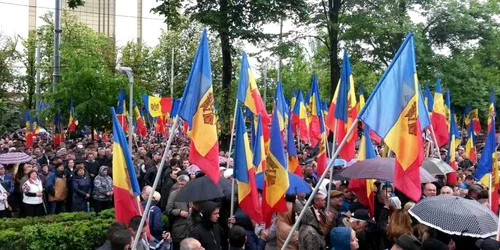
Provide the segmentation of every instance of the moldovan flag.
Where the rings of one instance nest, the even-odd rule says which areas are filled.
[[[68,130],[69,132],[73,132],[76,131],[77,121],[74,112],[73,100],[70,100],[70,106],[69,121]]]
[[[275,111],[277,111],[279,120],[280,130],[282,133],[286,128],[286,122],[288,122],[289,109],[285,99],[284,96],[281,82],[278,82],[277,85],[275,92]],[[273,116],[274,118],[274,113]]]
[[[56,114],[54,118],[54,135],[53,146],[56,147],[61,143],[65,141],[64,133],[62,127],[62,121],[61,116],[60,114]]]
[[[322,111],[321,110],[321,102],[317,77],[313,76],[311,92],[310,104],[311,108],[311,145],[314,147],[318,146],[317,163],[317,172],[318,176],[322,175],[325,170],[327,166],[326,143],[326,133],[325,124]],[[318,130],[317,132],[312,132],[315,131],[316,126]]]
[[[396,159],[395,164],[394,183],[396,188],[412,200],[417,201],[421,199],[420,167],[424,159],[423,144],[423,140],[419,116],[419,93],[415,59],[415,53],[414,36],[410,32],[402,45],[399,49],[394,58],[375,88],[360,114],[359,117],[364,123],[382,138],[386,144],[395,154]]]
[[[172,98],[164,97],[158,97],[150,96],[143,94],[141,96],[145,107],[151,117],[158,117],[171,112],[172,110]]]
[[[239,81],[236,99],[241,102],[256,116],[259,114],[261,117],[263,128],[264,141],[267,142],[269,138],[269,129],[268,125],[270,122],[265,106],[260,94],[252,71],[250,65],[248,61],[247,55],[243,50],[242,55],[241,68]]]
[[[492,127],[491,125],[494,124],[491,122],[495,119],[496,115],[495,102],[494,97],[494,93],[495,92],[491,91],[490,96],[489,114],[488,117],[488,132],[490,131]]]
[[[32,121],[33,130],[33,134],[35,135],[39,134],[40,131],[39,122],[38,116],[35,116],[35,118],[33,122]]]
[[[294,109],[297,98],[297,91],[294,89],[292,89],[292,95],[290,101],[290,108],[293,113],[293,109]]]
[[[295,146],[293,133],[292,130],[292,122],[290,121],[288,122],[287,131],[287,142],[288,162],[288,171],[302,177],[303,176],[301,167],[298,158],[297,151]]]
[[[448,122],[446,117],[446,109],[444,101],[443,93],[440,82],[438,77],[436,81],[436,86],[435,90],[434,99],[433,111],[431,117],[431,121],[436,138],[439,148],[449,142],[448,126]]]
[[[455,123],[454,114],[454,110],[451,111],[450,120],[450,135],[449,133],[450,138],[449,147],[446,159],[447,159],[448,164],[456,171],[458,166],[455,158],[455,154],[457,146],[457,140],[460,136],[458,129]],[[456,184],[457,182],[457,172],[447,173],[447,183],[450,184]]]
[[[252,162],[252,153],[250,149],[249,141],[246,130],[245,121],[240,107],[238,107],[236,122],[234,162],[234,176],[237,181],[238,179],[238,197],[239,207],[254,221],[259,224],[262,222],[262,214],[259,202],[259,197],[255,180],[255,169]]]
[[[426,80],[425,85],[425,96],[424,101],[427,112],[428,110],[429,115],[431,115],[433,111],[434,104],[434,100],[430,90],[428,82]]]
[[[298,134],[300,140],[304,141],[305,142],[309,142],[309,121],[306,106],[303,97],[302,91],[300,90],[299,89],[297,96],[296,103],[295,101],[295,106],[293,107],[292,118],[292,129],[295,133],[293,134]]]
[[[208,39],[207,36],[207,30],[205,29],[202,34],[182,98],[179,110],[179,115],[188,125],[188,134],[191,138],[189,159],[191,163],[198,166],[214,183],[218,184],[220,175],[219,172],[219,155],[216,122],[214,111],[214,97],[213,92]]]
[[[368,179],[364,180],[360,179],[351,179],[349,183],[349,189],[355,193],[359,200],[362,204],[369,207],[370,216],[374,216],[374,187],[375,179]],[[370,139],[369,130],[370,130],[368,126],[365,126],[360,142],[357,159],[358,162],[368,159],[376,158],[376,154],[372,143]]]
[[[279,121],[277,108],[275,104],[270,132],[269,153],[267,157],[267,165],[264,178],[264,185],[262,197],[262,208],[264,221],[267,229],[271,224],[271,220],[273,212],[285,212],[288,210],[286,205],[285,194],[289,186],[289,180],[286,165],[286,161],[283,142],[279,125]]]
[[[140,193],[139,185],[138,183],[126,138],[119,121],[116,116],[114,108],[111,109],[113,120],[113,155],[112,160],[114,204],[116,221],[128,223],[132,217],[139,215],[139,211],[137,209],[136,198]]]
[[[340,80],[331,103],[330,110],[326,122],[326,126],[333,132],[335,128],[335,122],[337,122],[337,128],[335,141],[339,143],[344,139],[358,112],[357,110],[356,97],[351,67],[347,50],[344,50],[344,56]],[[355,155],[355,143],[357,139],[357,133],[351,133],[348,138],[344,146],[339,153],[340,157],[347,161],[351,161]]]
[[[365,104],[364,89],[363,85],[361,85],[359,92],[359,100],[357,110],[359,111],[363,108]]]
[[[135,118],[136,128],[136,134],[143,137],[147,135],[147,129],[145,125],[144,121],[141,115],[141,113],[138,107],[137,108],[137,104],[134,100],[133,106],[134,104],[134,110],[133,110]]]
[[[126,104],[125,99],[125,90],[126,89],[122,88],[118,95],[118,104],[116,110],[117,117],[123,129],[123,131],[128,131],[127,120]]]
[[[256,170],[256,174],[266,170],[266,165],[265,144],[263,135],[263,131],[262,126],[263,128],[261,117],[259,114],[257,120],[257,125],[255,133],[252,139],[253,141],[252,146],[253,144],[253,158],[252,163]]]
[[[33,130],[34,132],[33,125],[30,115],[30,111],[26,109],[25,114],[25,130],[26,128],[25,135],[26,147],[32,147],[34,143],[33,138]]]
[[[465,147],[465,153],[467,158],[475,165],[477,162],[476,154],[475,141],[475,124],[472,122],[469,127],[468,130],[468,134],[467,141]]]
[[[474,129],[473,131],[477,134],[481,132],[481,126],[479,118],[479,112],[477,108],[474,108],[468,103],[466,106],[464,113],[465,115],[465,120],[466,128],[469,129],[471,122],[473,125]]]

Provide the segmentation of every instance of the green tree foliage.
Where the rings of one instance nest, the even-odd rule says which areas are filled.
[[[156,88],[160,84],[158,80],[159,63],[156,57],[152,48],[143,44],[139,44],[132,42],[128,42],[121,50],[121,56],[119,60],[120,65],[132,68],[134,77],[134,99],[139,100],[139,93],[146,93]]]
[[[8,37],[0,33],[0,98],[3,98],[5,93],[9,87],[11,87],[14,82],[15,78],[15,71],[16,53],[17,39]]]

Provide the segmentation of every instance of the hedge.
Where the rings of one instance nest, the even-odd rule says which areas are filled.
[[[27,218],[18,218],[0,219],[0,250],[6,249],[17,249],[40,250],[45,249],[49,250],[53,249],[70,250],[91,250],[95,249],[104,243],[107,229],[114,220],[114,209],[104,211],[98,216],[92,213],[65,213],[41,217]]]

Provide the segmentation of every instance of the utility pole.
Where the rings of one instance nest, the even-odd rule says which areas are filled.
[[[171,53],[171,74],[170,81],[171,79],[170,88],[170,97],[173,98],[174,98],[173,92],[174,88],[174,63],[175,65],[174,58],[174,48],[172,48]]]
[[[37,44],[36,53],[36,80],[35,91],[36,106],[35,108],[37,116],[39,111],[40,97],[40,75],[41,53],[41,45],[39,39],[39,34],[37,34],[36,39]]]
[[[55,92],[55,88],[57,83],[58,84],[60,80],[60,54],[59,50],[60,44],[60,33],[62,32],[61,27],[61,0],[55,0],[55,10],[54,14],[55,16],[54,21],[55,19],[54,36],[54,52],[53,73],[53,82],[52,80],[53,86],[52,90],[54,94]]]
[[[282,61],[281,52],[279,52],[279,57],[278,74],[278,82],[282,81],[281,80],[281,75]],[[280,47],[282,43],[283,24],[283,19],[281,16],[280,21],[280,30],[279,43],[278,47]]]
[[[268,68],[267,63],[266,61],[264,64],[264,84],[263,82],[264,91],[263,96],[264,94],[264,107],[266,107],[267,93],[267,69],[268,71],[267,66]]]

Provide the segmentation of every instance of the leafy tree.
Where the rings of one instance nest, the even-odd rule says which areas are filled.
[[[22,113],[18,105],[15,104],[10,101],[3,98],[0,98],[0,113],[2,114],[0,117],[0,133],[2,134],[6,132],[11,132],[19,128],[20,117],[22,117]]]
[[[16,59],[16,53],[17,39],[8,37],[0,33],[0,97],[4,97],[6,91],[8,87],[14,83],[15,75],[15,66],[14,66]]]
[[[128,42],[121,50],[121,57],[119,60],[119,65],[124,66],[131,67],[133,71],[134,77],[134,92],[141,93],[145,93],[149,90],[154,89],[158,86],[159,83],[157,79],[159,68],[158,62],[153,52],[153,48],[150,47],[143,44],[138,44],[134,42]]]
[[[22,41],[23,48],[23,52],[18,55],[19,59],[23,64],[26,69],[25,75],[23,75],[18,79],[17,89],[22,91],[26,93],[24,102],[27,109],[31,109],[35,108],[35,86],[36,64],[36,39],[35,30],[30,30],[28,36],[28,38]]]

